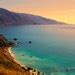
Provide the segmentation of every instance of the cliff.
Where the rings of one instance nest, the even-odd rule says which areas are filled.
[[[66,24],[62,22],[61,22],[51,19],[50,19],[43,17],[35,15],[24,13],[16,13],[2,8],[0,8],[0,25],[43,25],[56,24]]]
[[[22,65],[20,63],[16,61],[16,59],[14,58],[14,55],[12,54],[12,52],[11,52],[11,47],[12,47],[12,45],[10,45],[5,40],[2,35],[0,36],[0,75],[41,75],[40,72],[32,69],[32,68]],[[8,45],[7,45],[8,44]],[[9,46],[8,45],[9,45]]]

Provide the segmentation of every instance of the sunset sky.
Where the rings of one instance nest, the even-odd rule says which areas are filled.
[[[75,24],[75,0],[0,0],[0,6],[1,8],[5,8],[12,11],[23,13],[29,13],[42,16],[53,19],[63,22],[70,23],[71,24]]]

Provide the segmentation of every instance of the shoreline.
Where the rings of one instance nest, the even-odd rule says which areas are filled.
[[[0,75],[43,75],[41,73],[41,72],[31,67],[25,66],[27,65],[22,65],[16,58],[14,53],[13,53],[11,48],[15,45],[15,43],[8,41],[1,33],[0,36],[0,70],[2,70],[2,72],[0,72],[0,73],[4,73]],[[15,74],[10,74],[14,72],[15,70]],[[7,72],[9,73],[7,74],[6,74]],[[20,72],[19,73],[19,74],[16,73]],[[7,71],[9,70],[9,72]],[[1,66],[2,66],[2,67],[1,68]]]
[[[43,73],[30,67],[28,67],[27,66],[22,64],[16,59],[15,54],[12,52],[12,48],[10,47],[8,48],[8,51],[10,55],[13,58],[13,61],[24,69],[26,70],[30,70],[29,72],[30,72],[30,75],[34,74],[34,75],[42,75],[41,73]],[[31,73],[33,73],[31,74]],[[39,74],[38,74],[39,73]]]
[[[16,59],[15,54],[12,52],[11,47],[9,48],[8,49],[9,54],[13,57],[13,60],[21,66],[24,66],[17,60]]]

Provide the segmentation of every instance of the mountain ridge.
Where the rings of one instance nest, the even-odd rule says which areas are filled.
[[[0,25],[43,25],[41,24],[45,25],[49,24],[47,25],[52,24],[67,24],[62,22],[61,22],[51,19],[50,19],[36,15],[24,13],[19,13],[13,12],[3,8],[0,8]]]

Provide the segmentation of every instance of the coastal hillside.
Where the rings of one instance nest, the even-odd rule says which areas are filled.
[[[25,14],[27,13],[23,14],[25,13],[18,13],[12,12],[8,10],[1,8],[0,9],[0,25],[40,25],[44,24],[42,25],[51,24],[64,24],[66,23],[59,22],[55,20],[49,19],[39,16],[30,14]]]
[[[8,41],[3,35],[0,35],[0,75],[41,75],[39,71],[34,70],[31,68],[21,64],[17,61],[16,60],[13,55],[11,51],[11,47],[15,45],[13,44],[15,43],[9,42]]]

